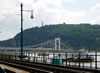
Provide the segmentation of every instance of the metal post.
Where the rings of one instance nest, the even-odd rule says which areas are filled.
[[[66,67],[67,65],[67,59],[68,61],[67,56],[67,51],[66,53],[66,57],[65,62],[66,60]]]
[[[45,63],[45,54],[43,52],[43,63]]]
[[[35,59],[36,53],[34,51],[34,62],[36,61],[36,57]]]
[[[84,60],[83,62],[83,66],[82,66],[84,69]]]
[[[95,51],[95,69],[97,69],[97,51]]]
[[[21,2],[21,62],[23,59],[23,4]]]
[[[74,61],[73,52],[72,54],[72,63]],[[73,65],[72,64],[72,66],[73,66]]]
[[[79,53],[79,68],[80,66],[80,58],[81,56],[79,51]]]

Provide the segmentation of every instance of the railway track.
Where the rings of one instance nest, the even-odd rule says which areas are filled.
[[[5,69],[6,73],[16,73],[16,72],[8,70],[9,69]]]
[[[14,67],[22,69],[28,71],[30,71],[30,73],[93,73],[95,72],[84,70],[74,69],[60,66],[53,65],[45,64],[40,63],[42,64],[38,63],[28,62],[24,61],[12,60],[0,60],[0,63],[8,65]],[[100,73],[99,71],[98,73]],[[96,73],[97,73],[97,72],[96,71]]]
[[[0,61],[1,64],[3,64],[16,68],[21,69],[27,71],[31,73],[54,73],[52,72],[41,69],[31,67],[18,64],[9,62],[4,61]]]

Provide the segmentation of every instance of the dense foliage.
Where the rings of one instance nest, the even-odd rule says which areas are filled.
[[[99,49],[100,47],[100,25],[96,25],[84,24],[76,24],[78,25],[70,24],[60,24],[56,25],[48,25],[41,27],[37,27],[24,30],[23,37],[24,35],[24,46],[28,46],[37,44],[42,43],[48,40],[51,40],[55,38],[59,37],[70,45],[71,47],[76,48],[82,48],[93,49],[97,49],[95,48]],[[20,33],[19,33],[13,38],[8,40],[2,41],[0,42],[0,46],[3,47],[19,47],[20,45]]]

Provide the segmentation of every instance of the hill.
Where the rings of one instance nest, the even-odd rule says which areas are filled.
[[[51,40],[55,38],[59,37],[70,45],[71,47],[76,48],[85,48],[92,49],[96,48],[99,49],[100,47],[100,25],[96,25],[84,24],[76,24],[78,25],[70,24],[60,24],[56,25],[48,25],[41,27],[37,27],[31,28],[24,30],[23,34],[24,40],[23,44],[25,45],[23,46],[27,46],[39,44],[44,42],[48,40]],[[18,33],[15,37],[4,41],[0,41],[0,46],[3,47],[20,47],[20,35],[22,34]]]

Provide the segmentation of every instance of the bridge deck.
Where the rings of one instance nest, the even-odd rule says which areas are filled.
[[[13,71],[17,73],[29,73],[29,72],[19,69],[12,67],[2,64],[0,64],[0,67],[3,67],[9,70]]]

